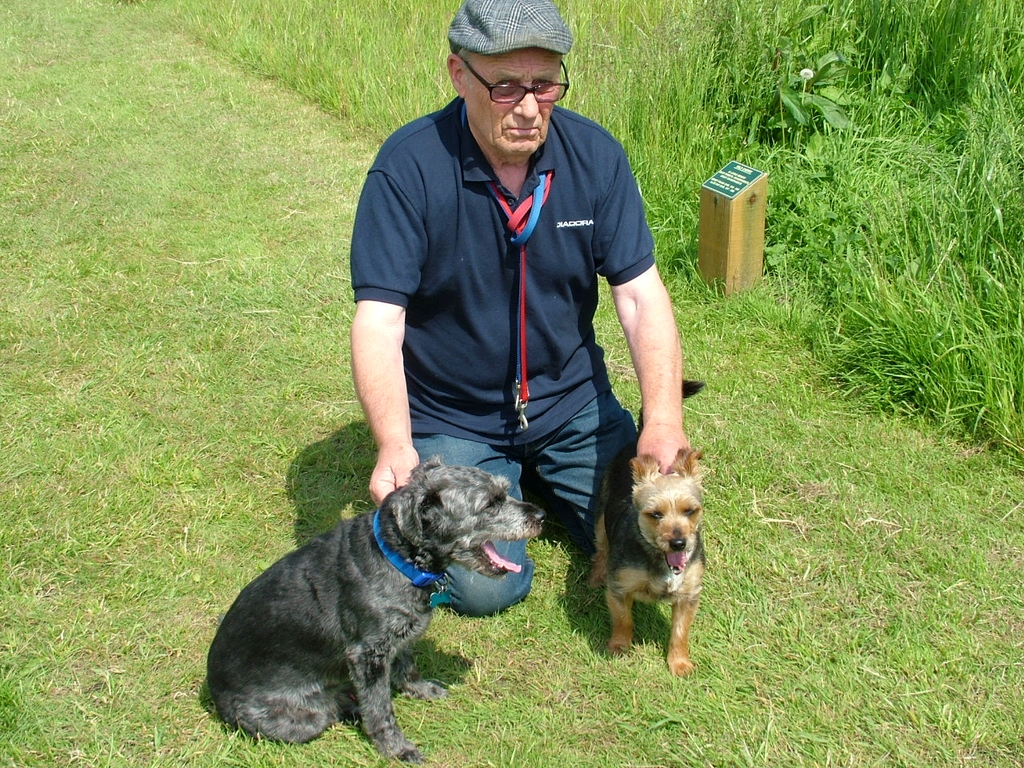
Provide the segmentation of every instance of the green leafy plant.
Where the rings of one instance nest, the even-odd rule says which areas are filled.
[[[791,128],[796,126],[813,127],[817,118],[834,128],[843,129],[850,127],[850,119],[840,104],[844,94],[838,83],[849,66],[842,55],[833,51],[817,59],[814,68],[803,68],[797,74],[784,76],[779,86],[779,104],[783,107],[781,120]]]
[[[823,131],[829,128],[842,130],[851,127],[851,120],[844,106],[847,101],[845,81],[852,68],[845,55],[834,50],[815,57],[809,52],[815,41],[813,22],[827,11],[825,6],[814,6],[806,11],[782,36],[775,54],[773,69],[777,77],[777,85],[765,127],[769,138],[799,148],[805,139],[805,135]]]

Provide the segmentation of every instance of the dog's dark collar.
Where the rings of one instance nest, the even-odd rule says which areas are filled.
[[[414,586],[423,588],[432,586],[446,578],[447,574],[443,572],[438,574],[422,571],[389,546],[385,541],[382,535],[380,521],[380,510],[376,510],[373,521],[373,531],[375,539],[379,547],[389,562],[411,581]]]

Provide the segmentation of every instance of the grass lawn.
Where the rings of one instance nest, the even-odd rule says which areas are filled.
[[[284,89],[246,75],[184,36],[161,4],[118,4],[96,0],[6,0],[0,17],[0,766],[372,766],[384,764],[358,729],[341,725],[305,747],[258,743],[224,730],[202,698],[206,654],[217,620],[243,585],[279,556],[344,516],[370,508],[366,487],[374,451],[351,387],[346,337],[353,308],[346,261],[355,199],[376,146]],[[855,400],[839,398],[799,342],[783,331],[791,307],[776,301],[771,285],[725,301],[681,282],[673,287],[691,377],[708,380],[708,390],[687,404],[688,433],[705,454],[708,574],[692,638],[695,675],[676,681],[666,671],[667,611],[638,610],[638,647],[621,659],[603,655],[608,626],[603,597],[586,587],[587,565],[554,527],[530,549],[539,566],[535,590],[524,603],[495,618],[469,620],[439,610],[419,651],[422,669],[451,688],[441,702],[395,701],[399,723],[435,766],[1024,766],[1024,479],[1003,454],[968,449],[914,424],[870,412]],[[627,355],[608,303],[599,321],[622,399],[637,406]]]

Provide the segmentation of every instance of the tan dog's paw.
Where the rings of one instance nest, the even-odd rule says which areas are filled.
[[[690,674],[695,669],[695,665],[689,658],[685,658],[674,659],[669,661],[669,668],[673,675],[680,676],[684,676]]]
[[[608,641],[607,648],[610,655],[617,656],[625,654],[629,649],[631,643],[631,639],[620,639],[614,637]]]

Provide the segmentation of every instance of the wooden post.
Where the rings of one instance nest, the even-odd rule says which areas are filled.
[[[733,160],[703,184],[701,190],[698,238],[698,265],[700,273],[709,284],[721,284],[726,295],[751,287],[760,281],[763,272],[764,232],[767,188],[767,174]]]

